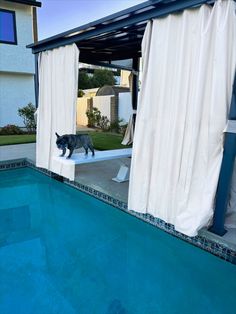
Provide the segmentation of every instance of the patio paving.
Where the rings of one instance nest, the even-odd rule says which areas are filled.
[[[128,202],[128,182],[118,183],[113,181],[112,178],[116,177],[116,176],[121,165],[124,164],[130,166],[130,158],[124,158],[122,159],[110,160],[87,164],[76,166],[76,170],[75,181],[91,187],[99,191],[109,195],[124,202]]]
[[[36,158],[36,145],[35,143],[31,143],[29,144],[20,144],[14,145],[0,146],[0,161],[8,160],[12,160],[22,158],[27,158],[35,162]]]
[[[128,196],[128,182],[121,183],[117,183],[111,180],[116,176],[121,164],[130,165],[130,158],[124,158],[122,159],[111,160],[93,163],[81,165],[76,166],[76,172],[75,181],[94,188],[95,189],[102,192],[114,197],[124,202],[127,202]],[[22,158],[27,158],[34,162],[36,161],[36,146],[35,142],[30,144],[22,144],[14,145],[0,146],[0,161],[8,160],[12,160]],[[80,149],[76,152],[83,152],[83,149]]]
[[[118,159],[80,165],[76,166],[76,172],[75,181],[79,182],[120,200],[127,203],[128,197],[128,190],[129,182],[119,183],[112,181],[112,178],[116,176],[119,169],[122,164],[130,165],[131,159],[129,158],[125,158],[121,159]],[[31,144],[24,144],[4,146],[0,146],[0,161],[17,159],[22,158],[27,158],[34,162],[35,162],[36,158],[36,144],[35,143]],[[198,233],[207,238],[211,239],[217,242],[221,242],[226,243],[229,247],[236,248],[236,229],[230,229],[222,238],[216,235],[211,233],[204,228]],[[84,150],[82,149],[78,150],[78,152]]]

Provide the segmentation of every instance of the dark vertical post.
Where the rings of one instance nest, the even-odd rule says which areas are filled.
[[[217,189],[216,198],[215,208],[213,220],[213,224],[209,230],[214,233],[218,235],[223,236],[227,232],[224,227],[225,219],[230,191],[235,158],[236,152],[236,133],[230,131],[225,133],[225,137],[224,150],[223,157]],[[236,120],[236,74],[235,76],[234,84],[233,88],[233,92],[229,116],[229,120]]]
[[[139,58],[133,58],[133,62],[132,66],[133,70],[132,83],[132,104],[133,110],[136,110],[137,108],[138,90],[138,80],[139,80],[138,76],[139,66]]]
[[[38,70],[38,54],[35,54],[35,73],[34,77],[35,89],[35,96],[36,108],[38,108],[38,104],[39,90],[39,78],[38,73],[39,75]]]
[[[37,43],[38,41],[38,36],[37,21],[37,8],[35,7],[33,7],[33,29],[34,43]]]
[[[132,106],[133,110],[137,110],[138,94],[139,76],[138,74],[139,70],[139,58],[133,58],[132,69],[133,67],[132,85],[132,90],[131,88],[132,94]],[[134,125],[135,127],[136,115],[137,114],[133,114],[133,119]]]

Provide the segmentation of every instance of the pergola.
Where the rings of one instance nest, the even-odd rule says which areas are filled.
[[[56,35],[27,46],[37,57],[40,52],[75,43],[78,47],[80,51],[80,62],[108,67],[124,69],[132,71],[135,74],[139,71],[139,59],[141,56],[141,44],[143,36],[147,23],[150,19],[163,17],[169,14],[178,12],[188,8],[198,7],[203,4],[212,4],[217,0],[150,0],[95,21]],[[226,133],[225,142],[224,153],[216,197],[216,205],[213,225],[211,231],[217,234],[222,235],[226,232],[224,228],[225,217],[233,170],[236,151],[236,137],[235,133]],[[132,102],[133,110],[137,109],[138,81],[138,75],[133,75]],[[236,120],[236,80],[235,80],[229,120]],[[132,65],[123,65],[122,60],[132,59]],[[36,67],[36,96],[38,92],[37,87],[38,83]]]

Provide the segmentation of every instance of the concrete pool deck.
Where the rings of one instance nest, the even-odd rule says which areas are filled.
[[[87,164],[80,165],[76,166],[76,170],[75,181],[93,188],[108,195],[127,203],[128,197],[128,182],[118,183],[113,181],[112,178],[116,177],[119,169],[122,164],[130,166],[130,158],[124,158],[120,159],[110,160]],[[0,161],[11,160],[22,158],[27,158],[35,163],[36,159],[36,146],[35,142],[30,144],[20,144],[16,145],[0,146]],[[83,152],[83,149],[82,149],[76,151],[79,151]]]
[[[131,158],[121,158],[123,159],[118,159],[98,162],[94,163],[80,165],[76,166],[76,172],[75,181],[85,185],[119,200],[123,202],[127,203],[128,199],[128,192],[129,182],[119,183],[113,181],[112,178],[116,177],[118,171],[121,165],[124,164],[130,166]],[[0,161],[12,160],[22,158],[27,158],[35,164],[36,158],[36,146],[35,142],[30,144],[20,144],[16,145],[0,146]],[[205,229],[204,229],[199,232],[199,236],[200,235],[217,242],[223,242],[229,245],[236,250],[236,229],[230,229],[222,238],[216,235],[211,233]],[[77,151],[83,151],[83,148]]]
[[[0,146],[0,161],[8,160],[12,160],[22,158],[27,158],[35,162],[36,158],[36,145],[35,143],[31,143],[29,144],[22,144],[12,145]]]

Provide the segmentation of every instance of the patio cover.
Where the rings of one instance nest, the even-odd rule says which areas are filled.
[[[122,67],[130,69],[130,65],[123,65],[113,61],[118,60],[126,60],[141,57],[141,44],[143,36],[148,20],[153,18],[162,17],[174,12],[179,11],[206,3],[212,4],[216,0],[150,0],[137,5],[97,20],[93,22],[77,27],[27,46],[27,47],[32,48],[32,52],[36,54],[40,52],[75,43],[78,47],[80,51],[80,62],[92,64],[106,63],[109,67],[109,63],[114,63],[114,67]]]

